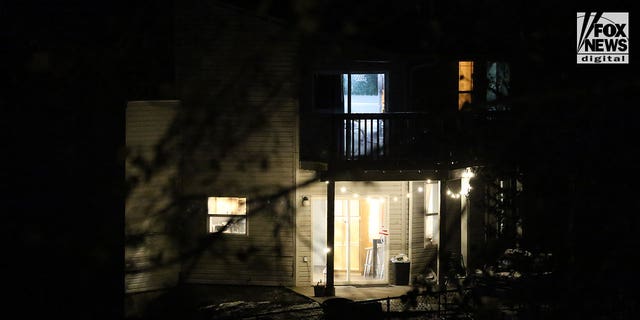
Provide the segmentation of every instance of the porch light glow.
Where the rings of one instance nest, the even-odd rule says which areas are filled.
[[[325,180],[325,184],[329,184],[329,183],[328,179],[326,182]]]
[[[470,167],[467,167],[463,173],[462,172],[462,177],[465,178],[470,178],[468,179],[475,177],[475,174],[472,172]]]
[[[372,202],[379,203],[381,203],[380,204],[385,202],[385,199],[382,197],[378,197],[366,196],[366,201],[369,203],[374,203]],[[397,200],[397,197],[396,198]]]
[[[359,196],[359,194],[358,193],[354,193],[353,196],[353,197],[358,198]]]
[[[323,250],[326,255],[328,253],[332,250],[330,248],[324,248],[324,250]]]
[[[427,179],[427,183],[431,183],[431,180],[429,179]]]
[[[342,193],[346,193],[347,189],[347,188],[343,186],[343,187],[340,188],[340,190]]]
[[[424,191],[423,187],[418,187],[418,192],[422,193]]]
[[[409,198],[411,197],[411,193],[407,193],[406,197]]]
[[[473,172],[472,173],[471,168],[466,168],[464,173],[462,174],[461,185],[461,189],[460,194],[467,196],[469,195],[470,191],[472,188],[470,184],[470,182],[471,178],[475,176]]]
[[[393,197],[393,201],[396,202],[398,201],[398,197]]]

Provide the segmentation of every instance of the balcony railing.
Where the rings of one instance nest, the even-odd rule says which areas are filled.
[[[334,141],[337,145],[335,149],[335,159],[339,161],[368,160],[397,160],[423,158],[434,159],[442,153],[441,143],[444,130],[443,123],[439,120],[422,113],[384,113],[380,114],[335,114],[333,128]]]
[[[400,162],[412,161],[422,163],[440,163],[485,158],[487,152],[496,153],[495,146],[502,144],[502,140],[510,135],[512,131],[509,112],[484,112],[455,113],[448,118],[437,117],[430,114],[409,112],[405,113],[357,114],[334,114],[331,135],[333,159],[338,162],[367,161],[379,162],[383,161]]]

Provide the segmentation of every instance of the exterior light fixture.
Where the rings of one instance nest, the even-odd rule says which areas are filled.
[[[310,206],[310,201],[308,197],[307,196],[303,196],[302,199],[302,205],[303,207],[307,207]]]
[[[340,191],[343,193],[345,193],[347,190],[347,188],[343,186],[344,187],[340,187]]]
[[[418,187],[418,192],[422,193],[424,191],[423,187]]]

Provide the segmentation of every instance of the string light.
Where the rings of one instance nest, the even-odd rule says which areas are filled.
[[[459,199],[462,195],[467,196],[468,196],[468,194],[460,193],[454,193],[450,190],[448,188],[447,192],[446,192],[449,197],[455,199]]]

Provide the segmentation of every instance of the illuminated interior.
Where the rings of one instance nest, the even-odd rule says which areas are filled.
[[[247,230],[246,218],[238,216],[246,216],[246,198],[234,197],[209,197],[207,202],[208,222],[208,232],[211,233],[219,232],[235,234],[246,234]]]
[[[458,89],[459,93],[458,110],[461,110],[466,104],[470,104],[472,102],[473,80],[473,75],[474,61],[459,61],[459,76]]]

